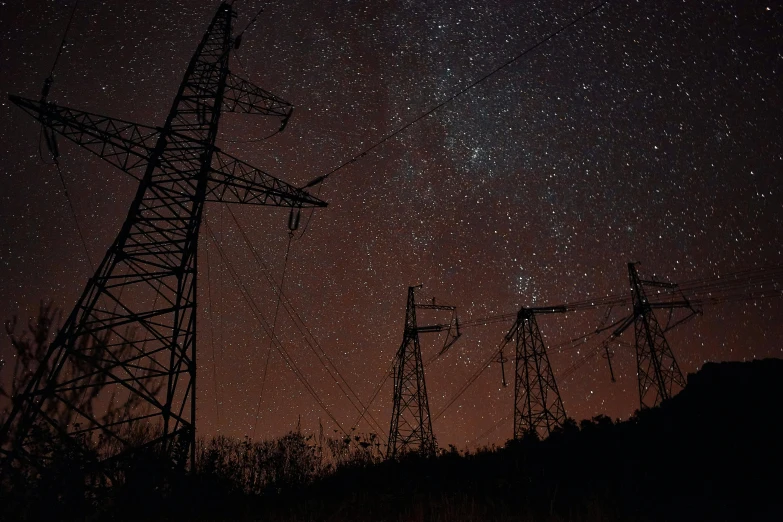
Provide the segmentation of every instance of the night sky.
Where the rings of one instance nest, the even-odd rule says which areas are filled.
[[[402,338],[407,286],[421,283],[420,298],[458,306],[461,321],[514,312],[521,306],[553,305],[629,291],[626,263],[639,260],[642,276],[677,282],[783,263],[783,94],[783,7],[778,1],[614,1],[330,177],[320,188],[329,208],[316,210],[303,235],[304,221],[292,244],[284,290],[316,340],[365,402],[387,372]],[[333,169],[597,5],[582,1],[410,1],[283,1],[271,3],[245,35],[230,68],[297,106],[286,130],[266,140],[278,123],[264,117],[223,114],[218,145],[228,152],[298,186]],[[38,158],[39,128],[32,119],[7,101],[6,92],[36,98],[53,60],[74,1],[11,0],[0,4],[0,318],[33,316],[40,300],[52,300],[68,313],[91,273],[55,170]],[[187,0],[103,2],[80,1],[49,99],[55,103],[150,125],[162,125],[189,60],[219,2]],[[336,428],[274,351],[256,429],[256,409],[269,345],[203,227],[199,253],[198,435],[272,437],[301,425],[304,431]],[[694,372],[706,361],[782,356],[783,300],[778,298],[705,307],[704,315],[672,331],[667,338],[684,372]],[[97,263],[119,230],[136,188],[135,180],[61,138],[61,165],[92,259]],[[626,419],[638,406],[633,348],[617,343],[614,361],[617,383],[610,383],[606,362],[598,356],[558,382],[567,413],[578,420],[600,414]],[[496,363],[433,425],[440,446],[500,443],[511,436],[511,419],[480,441],[476,438],[512,411],[513,387],[502,388]],[[468,329],[448,353],[425,367],[431,410],[437,414],[498,345],[511,322]],[[277,300],[226,208],[212,203],[205,219],[271,323]],[[233,210],[276,280],[280,280],[288,237],[286,209],[233,206]],[[277,333],[309,381],[347,430],[358,416],[281,310]],[[539,318],[556,376],[578,359],[590,346],[558,351],[553,348],[599,326],[606,309]],[[389,379],[370,409],[387,435],[393,393]],[[238,0],[235,32],[244,28],[263,3]],[[422,337],[425,361],[435,356],[444,338]],[[0,346],[4,357],[11,351],[6,338]],[[620,340],[632,343],[632,330]],[[612,319],[629,311],[614,309]]]

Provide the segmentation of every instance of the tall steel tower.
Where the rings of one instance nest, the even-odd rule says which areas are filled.
[[[657,406],[664,400],[671,398],[676,390],[684,388],[686,381],[677,363],[671,348],[664,335],[664,331],[653,312],[653,308],[661,308],[692,307],[688,301],[659,303],[650,303],[645,291],[644,286],[671,289],[676,288],[677,284],[652,281],[641,280],[636,270],[635,263],[628,263],[628,269],[633,301],[633,319],[635,338],[639,399],[641,408]]]
[[[196,298],[198,237],[205,201],[300,208],[327,206],[323,201],[221,151],[215,144],[221,112],[230,111],[278,117],[284,126],[292,110],[292,105],[229,72],[229,55],[236,42],[232,37],[233,6],[222,2],[190,62],[163,127],[150,127],[48,103],[45,92],[40,101],[11,96],[11,100],[39,121],[47,131],[47,142],[59,133],[141,181],[124,224],[24,392],[17,397],[9,419],[0,433],[4,462],[25,461],[36,466],[48,457],[40,443],[42,434],[73,446],[87,460],[105,469],[138,448],[138,433],[146,433],[145,445],[167,454],[175,467],[183,468],[189,458],[193,466],[196,413]]]
[[[516,322],[505,336],[504,345],[513,342],[515,347],[514,435],[515,440],[534,434],[538,436],[548,436],[556,426],[562,426],[567,418],[563,404],[536,319],[536,314],[564,313],[568,311],[566,307],[550,307],[528,308],[524,307],[519,310]],[[505,361],[501,348],[500,361]]]
[[[396,354],[394,366],[394,384],[393,407],[387,451],[387,458],[394,458],[406,453],[416,451],[425,455],[433,455],[437,449],[432,427],[419,338],[419,334],[446,331],[447,335],[441,353],[448,349],[460,337],[459,324],[456,319],[456,307],[436,304],[418,304],[415,300],[415,291],[420,285],[408,289],[403,340]],[[452,320],[448,323],[417,326],[416,309],[421,309],[452,312]]]

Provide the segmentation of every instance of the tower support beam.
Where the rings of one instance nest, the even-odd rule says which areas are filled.
[[[514,435],[514,439],[521,439],[528,436],[544,437],[549,435],[555,427],[562,426],[566,419],[566,413],[548,357],[543,339],[535,315],[545,313],[563,313],[568,310],[564,307],[532,308],[522,307],[518,313],[516,322],[506,335],[505,344],[513,342],[515,349]]]
[[[633,301],[633,319],[635,338],[635,346],[637,365],[638,391],[641,408],[653,407],[672,397],[677,390],[685,387],[686,382],[663,331],[654,313],[653,308],[691,307],[687,301],[679,302],[650,304],[644,286],[676,288],[674,284],[642,280],[637,273],[635,263],[628,263],[628,269]]]
[[[403,340],[396,354],[393,370],[394,378],[393,407],[387,451],[387,458],[394,458],[410,452],[417,452],[424,455],[434,455],[437,449],[437,445],[433,432],[419,338],[419,333],[448,332],[441,354],[450,347],[460,335],[455,306],[436,305],[433,298],[433,304],[417,304],[415,300],[415,290],[421,286],[408,288]],[[451,311],[453,315],[453,321],[442,324],[419,326],[417,322],[416,309]]]

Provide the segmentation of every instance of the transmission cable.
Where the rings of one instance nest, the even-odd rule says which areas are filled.
[[[584,354],[558,375],[557,379],[561,382],[568,378],[588,362],[598,355],[604,347],[604,343],[614,339],[614,335],[610,334],[605,340],[586,350]]]
[[[73,219],[89,265],[92,272],[95,272],[94,264],[91,258],[81,226],[77,217],[73,203],[66,185],[59,161],[59,157],[53,133],[51,137],[45,133],[43,122],[39,136],[39,140],[38,149],[39,157],[44,164],[55,164],[59,179]],[[46,106],[46,101],[54,79],[54,72],[61,56],[67,40],[67,36],[70,30],[79,1],[77,0],[72,7],[67,24],[48,75],[45,79],[41,95],[42,109]],[[46,142],[53,160],[52,162],[46,162],[43,158],[41,148],[42,140],[46,136]]]
[[[51,84],[53,80],[53,75],[56,67],[65,45],[67,36],[70,30],[76,9],[79,3],[79,0],[77,0],[74,4],[71,10],[70,15],[57,52],[51,68],[49,75],[45,81],[44,94],[43,98],[45,99],[48,92],[48,88]]]
[[[783,288],[757,291],[761,293],[740,293],[739,290],[747,290],[767,284],[772,285],[779,285],[783,279],[783,266],[775,265],[767,267],[744,270],[708,278],[689,280],[678,284],[674,290],[695,304],[715,304],[730,301],[771,297],[776,297],[783,294]],[[586,310],[606,306],[610,307],[628,305],[631,301],[631,296],[627,294],[612,294],[601,298],[587,299],[570,302],[556,306],[566,308],[569,312]],[[465,321],[460,324],[461,329],[483,326],[512,319],[518,315],[515,313],[499,314]],[[725,295],[719,294],[724,291]]]
[[[718,290],[727,288],[731,291],[744,288],[748,289],[763,284],[780,284],[776,277],[783,276],[783,266],[775,266],[764,268],[747,270],[712,278],[704,278],[686,282],[677,286],[677,290],[685,293],[692,289],[697,290],[690,295],[700,296],[704,294],[714,293]],[[588,299],[562,305],[570,311],[582,310],[605,306],[615,306],[628,304],[632,298],[618,294],[596,299]],[[434,421],[442,416],[479,377],[504,348],[505,340],[458,391],[446,405],[434,417]],[[772,294],[729,294],[725,296],[709,296],[691,300],[695,303],[716,303],[736,300],[783,296],[783,289],[778,289]],[[594,349],[589,350],[560,375],[560,379],[567,378],[588,361],[600,353],[603,343],[599,343]],[[624,320],[618,320],[606,327],[607,316],[595,331],[560,345],[564,349],[569,345],[607,330]],[[487,323],[502,318],[510,318],[517,314],[506,314],[465,322],[469,326],[477,326],[483,322]],[[604,342],[617,339],[612,333]]]
[[[605,1],[586,11],[581,15],[556,30],[486,74],[429,109],[420,115],[384,137],[355,156],[339,165],[325,174],[314,179],[303,188],[309,188],[321,183],[338,171],[356,161],[387,141],[395,137],[423,119],[436,112],[454,100],[488,79],[500,71],[511,65],[528,54],[607,5],[609,0]]]
[[[427,110],[414,119],[388,134],[376,142],[323,175],[317,177],[301,188],[305,189],[320,185],[331,176],[342,169],[356,162],[381,145],[404,132],[410,127],[438,111],[448,104],[496,74],[519,60],[604,7],[609,4],[610,0],[604,1],[590,9],[545,37],[476,80]],[[299,239],[303,237],[308,229],[310,221],[313,215],[313,210],[311,210]]]
[[[458,390],[448,403],[434,416],[433,420],[437,420],[464,394],[489,367],[489,366],[499,355],[509,342],[504,338],[499,345],[485,361],[468,379]],[[599,333],[606,330],[599,327],[599,329],[567,342],[560,346],[565,346]]]
[[[469,446],[476,446],[478,442],[486,437],[492,433],[496,430],[505,422],[511,418],[513,414],[507,414],[496,422],[488,429],[482,433],[471,442]]]
[[[288,366],[303,386],[327,415],[343,433],[347,436],[348,434],[318,394],[298,367],[278,338],[272,336],[270,327],[248,289],[240,279],[235,269],[223,251],[206,219],[205,218],[204,224],[207,231],[220,256],[221,259],[228,269],[229,273],[241,295],[248,305],[251,312],[259,325],[266,335],[275,338],[274,346],[281,355]]]
[[[206,276],[207,280],[207,294],[210,318],[209,322],[210,326],[210,344],[211,348],[213,377],[215,404],[217,423],[217,431],[220,432],[220,404],[218,392],[219,390],[217,375],[217,360],[215,354],[213,316],[213,308],[211,296],[211,281],[210,270],[211,265],[209,255],[208,241],[205,245],[207,272]]]
[[[350,384],[337,367],[331,358],[320,345],[317,340],[285,294],[269,276],[269,269],[258,253],[231,209],[227,206],[230,214],[245,243],[256,261],[259,265],[263,274],[272,288],[282,299],[283,306],[296,327],[303,336],[305,343],[325,369],[340,390],[357,412],[362,412],[363,403]],[[369,419],[365,419],[372,428],[372,422],[378,431],[378,435],[382,437],[383,429],[374,417],[364,409]],[[343,387],[343,383],[353,396],[349,395]]]
[[[241,32],[235,37],[235,40],[239,39],[240,40],[244,33],[250,28],[254,25],[260,15],[261,15],[265,8],[263,5],[256,13],[254,16]],[[274,4],[269,5],[275,5]]]
[[[484,372],[500,353],[505,345],[505,341],[503,341],[496,350],[494,350],[491,356],[485,360],[483,364],[470,376],[468,380],[457,392],[452,398],[432,419],[436,420],[442,416],[467,390]]]
[[[74,207],[73,203],[66,185],[59,161],[55,158],[54,165],[55,163],[56,168],[63,192],[65,196],[79,237],[87,260],[92,273],[95,273],[95,268],[89,252],[85,238]]]
[[[276,329],[277,323],[284,285],[286,272],[288,263],[293,232],[292,230],[289,234],[286,250],[281,278],[280,288],[274,314],[272,329],[272,333],[267,351],[266,359],[262,376],[261,388],[256,409],[254,426],[251,435],[255,433],[259,419],[260,412],[260,408],[264,391],[273,345],[272,340],[276,334]]]
[[[353,427],[356,427],[378,395],[380,391],[385,384],[388,380],[393,370],[394,363],[392,363],[391,367],[385,374],[379,382],[375,388],[373,394],[368,402],[364,407],[364,410],[360,413],[360,417],[354,422]],[[383,444],[389,444],[386,440]]]

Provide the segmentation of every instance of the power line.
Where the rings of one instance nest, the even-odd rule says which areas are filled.
[[[711,277],[685,281],[664,295],[668,296],[673,292],[683,295],[694,304],[719,304],[724,302],[770,298],[783,295],[783,265],[772,266],[743,270]],[[557,306],[566,308],[570,311],[582,311],[596,308],[629,305],[632,299],[628,294],[611,294],[597,298],[589,298],[565,303]],[[515,319],[517,312],[502,314],[497,314],[464,321],[459,325],[461,329],[477,327]],[[751,293],[741,291],[756,289]],[[772,288],[763,289],[766,284]]]
[[[215,405],[218,430],[216,431],[220,432],[220,414],[219,397],[218,393],[219,389],[217,377],[217,360],[215,356],[214,336],[213,317],[213,310],[211,294],[211,274],[210,276],[211,265],[209,255],[208,241],[205,245],[205,250],[207,269],[207,292],[210,320],[209,319],[210,331],[210,341],[212,360],[212,371],[214,390]]]
[[[272,336],[269,343],[264,369],[262,377],[261,389],[256,409],[254,426],[252,432],[254,435],[258,423],[261,403],[265,386],[272,348],[272,340],[275,335],[277,323],[287,267],[289,258],[292,236],[292,232],[291,232],[288,239],[284,261],[283,269],[281,279],[280,288],[274,314],[272,329]]]
[[[468,380],[457,392],[452,398],[432,419],[435,420],[439,419],[467,390],[484,372],[500,353],[505,343],[505,339],[492,354],[489,358],[486,359],[474,374],[471,375]]]
[[[65,182],[64,177],[59,162],[55,159],[54,165],[55,164],[59,179],[73,219],[87,260],[91,270],[91,272],[95,273],[95,267],[90,255],[88,247],[71,198]]]
[[[308,188],[321,183],[341,169],[355,162],[376,148],[405,131],[410,127],[434,113],[475,87],[546,43],[599,10],[610,2],[607,0],[586,11],[581,15],[564,25],[494,69],[429,109],[420,115],[378,141],[350,159],[344,162],[325,174],[314,179],[303,188]]]
[[[54,71],[61,55],[63,50],[66,43],[66,39],[71,27],[75,12],[79,3],[79,0],[77,0],[74,4],[71,10],[70,15],[57,52],[54,60],[48,77],[46,81],[47,85],[44,87],[47,89],[46,93],[48,93],[48,86],[51,85],[53,78]],[[46,98],[45,94],[43,97]]]
[[[368,402],[364,407],[364,410],[360,414],[359,418],[354,422],[353,427],[357,427],[360,420],[361,420],[368,409],[377,397],[380,391],[392,374],[393,370],[393,362],[389,368],[384,375],[375,388],[373,394]]]
[[[358,395],[351,386],[311,332],[282,289],[278,287],[269,275],[270,270],[250,241],[244,229],[239,222],[230,207],[227,207],[231,216],[245,243],[256,261],[262,269],[261,271],[275,293],[281,298],[281,302],[292,320],[294,325],[303,337],[307,346],[313,353],[340,390],[357,412],[362,412],[361,417],[368,416],[369,420],[365,418],[370,426],[377,430],[379,436],[383,437],[383,429],[376,419],[367,411]],[[353,397],[343,388],[343,383]]]
[[[672,290],[687,296],[693,305],[714,304],[733,301],[762,299],[783,296],[783,288],[780,284],[783,277],[783,266],[775,266],[745,270],[709,278],[697,279],[680,284]],[[580,311],[606,306],[630,305],[631,298],[620,294],[615,294],[595,299],[586,299],[560,305],[571,311]],[[446,405],[434,416],[435,421],[446,412],[472,385],[497,357],[502,348],[502,343],[477,371],[473,373]],[[561,378],[567,378],[592,358],[600,353],[603,344],[598,344],[595,349],[589,351],[563,372]],[[466,321],[460,328],[478,326],[516,317],[515,313],[497,315]],[[563,351],[570,345],[581,348],[585,345],[574,344],[581,340],[585,340],[617,324],[620,320],[608,326],[600,326],[595,331],[576,338],[556,347],[554,351]],[[775,288],[748,293],[747,290],[753,289],[769,284]]]
[[[317,196],[320,196],[320,192],[323,182],[335,173],[359,160],[378,147],[402,133],[415,124],[440,110],[445,106],[507,67],[511,65],[570,28],[601,9],[608,4],[610,0],[606,0],[602,2],[553,32],[473,82],[424,112],[417,117],[382,138],[356,155],[340,164],[325,174],[317,177],[303,187],[304,189],[319,185]],[[308,230],[313,214],[311,209],[301,233],[297,239],[301,239]]]
[[[348,434],[326,405],[287,352],[282,344],[277,337],[273,336],[270,327],[252,296],[252,295],[240,279],[233,266],[225,255],[212,230],[205,218],[204,224],[210,237],[235,284],[248,305],[250,310],[257,322],[261,327],[265,334],[273,338],[275,347],[296,377],[327,415],[343,433],[347,436]]]
[[[470,443],[470,446],[476,446],[477,443],[492,433],[496,430],[505,422],[511,419],[514,413],[506,415],[493,424],[490,428],[483,432]]]
[[[73,203],[66,185],[62,171],[58,160],[59,156],[55,140],[54,134],[46,134],[43,124],[39,135],[38,154],[44,164],[48,163],[43,160],[41,149],[42,138],[46,137],[46,142],[53,159],[49,164],[53,163],[56,167],[59,179],[71,213],[89,265],[92,272],[95,272],[94,264],[89,253],[83,232],[75,211]],[[79,1],[77,0],[71,9],[69,17],[57,51],[48,75],[45,79],[41,94],[41,99],[45,104],[53,82],[55,70],[66,43],[68,33],[69,33]]]

